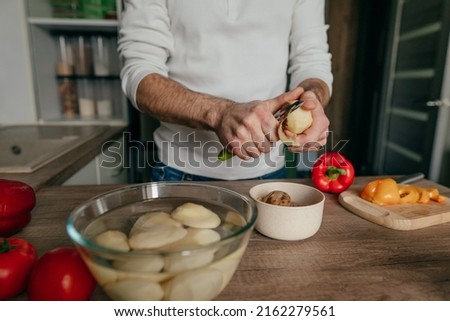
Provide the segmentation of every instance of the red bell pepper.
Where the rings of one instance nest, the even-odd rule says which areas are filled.
[[[34,246],[30,243],[22,239],[13,237],[8,239],[4,239],[0,238],[0,300],[10,298],[24,291],[27,285],[28,279],[32,269],[37,259],[37,254]]]
[[[31,219],[31,211],[34,207],[36,202],[35,193],[32,187],[22,182],[12,180],[0,179],[0,237],[10,236],[19,231],[29,223]]]
[[[312,182],[320,191],[338,194],[349,188],[353,182],[355,174],[353,164],[341,154],[337,152],[329,152],[321,155],[314,164],[312,170]]]

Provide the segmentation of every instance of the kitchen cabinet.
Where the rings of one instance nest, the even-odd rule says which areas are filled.
[[[104,123],[122,125],[128,123],[128,102],[121,90],[119,77],[120,63],[116,49],[117,43],[117,18],[113,19],[66,17],[60,11],[56,12],[52,6],[57,1],[41,0],[23,0],[29,34],[31,65],[33,75],[34,91],[36,103],[36,117],[38,122],[62,122],[66,124],[93,123]],[[117,14],[121,14],[122,2],[116,1]],[[61,3],[76,2],[78,1],[59,1]]]
[[[134,112],[120,87],[120,63],[117,51],[117,19],[122,9],[122,0],[22,0],[28,38],[35,106],[35,122],[46,124],[61,124],[69,126],[91,125],[127,126],[130,122],[130,112]],[[130,171],[122,166],[111,168],[103,167],[104,154],[100,151],[97,156],[63,184],[67,185],[127,183]],[[103,15],[103,9],[106,2],[114,5],[115,9]],[[121,158],[126,159],[129,152],[125,149],[121,149]],[[112,144],[123,144],[123,140],[119,139]]]
[[[122,138],[116,141],[112,141],[103,146],[101,153],[66,181],[62,184],[66,186],[81,185],[121,184],[128,183],[128,174],[126,166],[124,166],[124,139]]]

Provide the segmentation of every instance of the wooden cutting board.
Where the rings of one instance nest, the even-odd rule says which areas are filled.
[[[385,227],[397,230],[415,230],[442,223],[450,222],[450,202],[449,195],[450,189],[444,186],[436,184],[430,181],[424,180],[411,184],[427,188],[436,188],[448,199],[443,203],[431,202],[427,204],[408,204],[380,206],[367,201],[363,199],[359,196],[360,191],[363,189],[364,185],[356,185],[345,191],[339,195],[339,203],[348,210],[357,215],[367,220]]]

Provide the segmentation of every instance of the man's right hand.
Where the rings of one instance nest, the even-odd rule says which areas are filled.
[[[278,140],[277,130],[278,120],[272,115],[287,102],[298,99],[303,92],[303,88],[298,87],[292,90],[274,98],[266,100],[257,100],[246,103],[231,103],[220,111],[218,120],[216,124],[215,130],[220,140],[225,147],[235,155],[245,160],[258,157],[263,153],[270,152],[274,142]]]

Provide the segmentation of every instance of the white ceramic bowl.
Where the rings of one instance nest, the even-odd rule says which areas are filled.
[[[255,227],[259,232],[271,238],[282,240],[300,240],[308,238],[312,236],[319,230],[322,221],[325,198],[324,194],[315,188],[302,184],[290,182],[267,182],[255,186],[250,189],[249,193],[251,197],[256,203],[258,212],[258,216]],[[282,191],[290,195],[292,201],[301,206],[282,206],[269,204],[260,200],[272,191]]]

